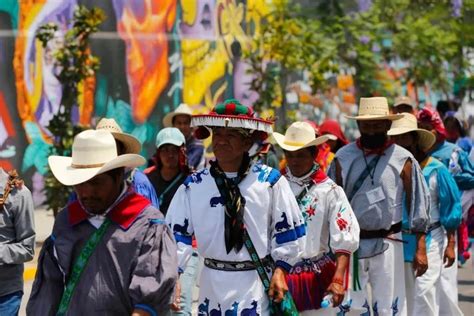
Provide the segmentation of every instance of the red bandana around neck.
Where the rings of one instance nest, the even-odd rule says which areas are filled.
[[[106,215],[108,217],[115,223],[121,226],[121,228],[125,230],[129,228],[143,210],[151,204],[149,200],[132,190],[130,193],[127,192],[125,197]],[[82,207],[78,199],[67,206],[68,210],[69,222],[72,226],[76,225],[85,220],[90,216]]]

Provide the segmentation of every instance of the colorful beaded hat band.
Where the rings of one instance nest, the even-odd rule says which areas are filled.
[[[272,130],[273,121],[256,118],[255,119],[253,110],[250,108],[241,104],[238,100],[230,99],[221,104],[216,105],[214,109],[208,114],[194,115],[192,118],[191,126],[196,127],[195,136],[200,139],[204,139],[210,136],[209,128],[214,127],[243,128],[251,131],[259,137],[265,139]]]

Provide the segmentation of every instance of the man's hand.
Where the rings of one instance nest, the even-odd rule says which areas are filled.
[[[331,283],[327,289],[327,291],[331,293],[332,297],[333,307],[339,306],[343,301],[345,292],[344,281],[345,276],[350,262],[350,254],[343,252],[336,252],[335,257],[336,255],[336,270]]]
[[[447,233],[447,245],[446,249],[444,253],[443,262],[444,263],[446,268],[451,267],[455,261],[455,252],[456,240],[455,238],[456,230],[448,230]]]
[[[327,292],[329,292],[333,295],[332,297],[333,307],[335,307],[339,306],[342,302],[344,298],[345,290],[343,286],[338,283],[331,283],[327,289]]]
[[[448,268],[452,266],[454,264],[455,260],[455,254],[454,243],[451,243],[450,245],[449,243],[445,250],[443,259],[443,263],[444,263],[446,268]]]
[[[419,247],[416,251],[416,252],[413,263],[413,268],[415,272],[415,277],[419,277],[421,276],[427,271],[428,267],[428,261],[426,253],[426,248],[424,247]]]
[[[271,281],[268,295],[274,302],[278,303],[282,301],[288,289],[285,276],[286,276],[286,272],[281,268],[277,267],[274,272]]]
[[[175,286],[175,297],[173,303],[171,304],[170,305],[171,310],[176,311],[180,311],[181,309],[180,304],[181,294],[181,290],[180,283],[179,279],[178,279]]]

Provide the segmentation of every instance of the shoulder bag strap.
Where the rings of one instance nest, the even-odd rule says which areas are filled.
[[[161,204],[164,197],[176,184],[181,178],[182,180],[183,175],[181,172],[166,188],[158,198],[160,204]]]
[[[347,196],[348,200],[351,201],[354,196],[360,188],[364,182],[365,180],[369,175],[371,171],[377,164],[381,156],[377,155],[374,159],[373,158],[369,164],[368,164],[355,183],[351,192]]]
[[[353,188],[351,192],[347,196],[349,203],[352,199],[364,182],[366,178],[370,175],[371,170],[375,168],[381,156],[377,155],[371,162],[366,165],[366,167],[359,177],[355,183]],[[361,289],[359,274],[358,250],[353,253],[353,287],[354,291],[362,290]]]
[[[251,239],[246,228],[245,227],[243,236],[244,244],[245,246],[250,255],[250,257],[255,266],[256,266],[257,272],[264,286],[266,292],[269,292],[268,291],[270,287],[270,281],[263,264],[257,252]]]
[[[250,237],[246,228],[244,228],[244,232],[243,237],[244,244],[250,255],[252,261],[256,267],[257,272],[263,284],[266,293],[268,293],[270,286],[270,280],[266,272],[265,273],[265,268],[258,254]],[[280,304],[271,304],[271,311],[270,315],[279,316],[295,316],[299,315],[299,314],[294,301],[290,293],[291,292],[286,292],[285,296],[283,300]]]
[[[61,299],[58,311],[56,315],[61,316],[66,315],[71,300],[75,289],[81,277],[82,273],[85,269],[87,265],[88,261],[90,257],[93,253],[99,243],[102,239],[108,227],[110,226],[111,222],[109,218],[106,218],[102,225],[92,234],[85,244],[80,254],[76,260],[72,269],[72,272],[68,280]]]

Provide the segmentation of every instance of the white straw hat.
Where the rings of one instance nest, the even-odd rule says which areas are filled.
[[[74,139],[72,150],[72,157],[60,156],[52,156],[48,157],[49,166],[57,180],[66,186],[70,186],[83,183],[98,175],[117,168],[124,167],[134,168],[144,164],[146,161],[142,156],[135,154],[126,154],[118,156],[115,140],[113,136],[110,132],[103,130],[87,130],[78,134]]]
[[[141,145],[139,141],[133,136],[129,134],[124,133],[116,121],[112,118],[102,118],[98,123],[95,130],[105,130],[111,132],[114,138],[119,141],[124,145],[126,154],[139,154],[141,150]]]
[[[305,122],[298,121],[291,124],[289,128],[286,130],[285,135],[275,132],[272,135],[279,146],[283,149],[289,151],[296,151],[300,149],[319,145],[327,141],[330,138],[326,135],[324,135],[316,138],[314,128],[310,124]]]
[[[360,98],[360,100],[358,112],[358,116],[346,116],[347,118],[357,120],[396,120],[401,118],[401,115],[395,114],[390,114],[387,99],[384,97],[370,97],[368,98]]]
[[[181,103],[174,111],[169,113],[165,115],[162,122],[164,127],[173,127],[173,118],[178,115],[186,115],[192,117],[192,111],[190,107],[186,104],[185,103]]]
[[[386,133],[390,136],[400,135],[412,132],[416,132],[418,135],[418,143],[422,151],[427,152],[434,144],[436,140],[436,136],[430,131],[418,128],[417,121],[416,117],[409,113],[402,113],[403,117],[401,119],[393,121],[390,130]]]

